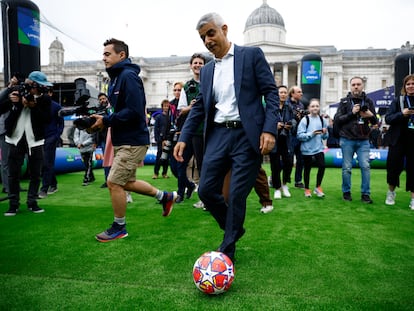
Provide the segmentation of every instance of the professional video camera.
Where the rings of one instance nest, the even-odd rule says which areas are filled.
[[[103,115],[106,111],[106,107],[88,107],[90,95],[90,91],[86,87],[86,79],[82,78],[74,79],[75,85],[75,91],[74,95],[75,101],[75,106],[62,108],[59,112],[59,116],[62,117],[72,115],[74,114],[80,117],[74,120],[74,125],[81,130],[88,129],[95,123],[96,119],[90,115],[94,114],[98,114]]]

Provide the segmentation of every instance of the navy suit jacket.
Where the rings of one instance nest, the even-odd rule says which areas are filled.
[[[279,120],[279,100],[278,93],[274,78],[269,66],[261,49],[256,47],[243,47],[234,45],[234,85],[241,121],[245,132],[251,145],[256,152],[260,154],[260,136],[262,132],[270,133],[277,137],[277,123]],[[179,141],[185,142],[187,145],[191,142],[191,138],[196,131],[200,123],[204,120],[204,135],[205,143],[208,144],[208,137],[209,131],[214,125],[215,105],[215,101],[213,93],[213,82],[215,62],[211,61],[201,69],[200,76],[200,91],[185,123],[180,135]],[[263,100],[267,103],[263,106]]]

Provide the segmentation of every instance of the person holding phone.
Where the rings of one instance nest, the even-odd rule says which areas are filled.
[[[320,116],[320,104],[318,99],[311,99],[308,108],[309,114],[302,118],[298,126],[297,137],[300,142],[301,140],[301,151],[303,156],[304,166],[304,182],[305,188],[304,193],[305,197],[311,197],[312,193],[309,186],[310,174],[312,165],[312,161],[314,158],[318,170],[316,178],[316,186],[313,192],[319,197],[324,197],[325,195],[321,186],[325,170],[324,145],[323,140],[328,138],[328,125],[326,119]]]
[[[389,127],[387,135],[388,136],[389,146],[386,165],[388,189],[385,202],[388,205],[394,205],[396,195],[395,188],[400,185],[400,176],[404,168],[404,162],[407,176],[406,179],[406,191],[411,192],[411,198],[409,206],[414,211],[414,144],[412,143],[414,140],[414,74],[406,76],[403,81],[403,86],[401,92],[401,96],[394,99],[389,108],[385,116],[385,120]]]

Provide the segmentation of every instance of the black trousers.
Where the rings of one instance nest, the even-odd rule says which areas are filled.
[[[402,138],[401,136],[397,143],[389,146],[386,166],[387,172],[387,183],[394,186],[399,187],[400,185],[400,176],[405,167],[406,173],[406,191],[414,192],[414,147],[412,141],[413,137],[408,137]]]
[[[313,155],[303,155],[304,167],[304,184],[306,189],[311,189],[309,188],[309,184],[310,174],[313,160],[313,158],[315,162],[315,166],[318,167],[318,170],[316,178],[316,187],[320,186],[322,182],[325,170],[325,161],[324,154],[325,153],[321,152]]]
[[[18,142],[17,146],[10,144],[9,155],[8,162],[9,160],[9,191],[10,199],[9,203],[11,208],[18,208],[20,203],[20,184],[22,167],[27,154],[27,160],[29,179],[29,188],[27,194],[27,203],[28,207],[36,206],[39,188],[40,184],[41,170],[43,163],[43,145],[34,147],[29,151],[25,135],[23,135],[22,139]]]

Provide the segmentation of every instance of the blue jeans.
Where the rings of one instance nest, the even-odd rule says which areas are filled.
[[[359,166],[361,170],[361,194],[370,194],[370,161],[369,157],[370,149],[370,144],[368,139],[364,140],[352,140],[342,137],[340,139],[340,145],[342,152],[342,193],[351,192],[351,176],[353,163],[353,159],[354,153],[356,153]]]

